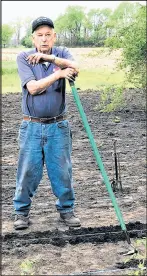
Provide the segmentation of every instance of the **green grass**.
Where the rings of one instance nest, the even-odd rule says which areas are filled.
[[[17,92],[21,91],[20,79],[19,78],[17,71],[17,65],[15,61],[3,61],[2,64],[2,93]]]
[[[81,70],[79,74],[79,76],[76,81],[76,86],[80,88],[82,90],[91,89],[95,89],[95,90],[99,89],[104,86],[110,85],[121,84],[124,80],[124,72],[120,71],[117,72],[117,71],[114,72],[107,69],[95,69],[91,70]]]
[[[82,90],[91,89],[97,90],[104,86],[111,85],[120,84],[123,82],[124,78],[124,72],[122,71],[111,71],[107,69],[95,69],[91,70],[81,70],[77,79],[76,80],[76,87],[78,87]],[[3,61],[2,64],[2,93],[17,92],[21,92],[21,86],[19,77],[17,71],[17,65],[15,61]],[[67,89],[69,92],[70,88],[67,81]]]
[[[11,93],[21,92],[21,88],[20,81],[16,74],[12,74],[10,75],[2,76],[2,92],[3,94],[13,92]]]

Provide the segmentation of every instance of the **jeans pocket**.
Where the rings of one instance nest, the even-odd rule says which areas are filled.
[[[22,121],[22,122],[19,129],[18,138],[18,143],[20,144],[21,141],[23,141],[27,134],[27,132],[29,121]]]
[[[26,129],[28,125],[29,121],[27,121],[23,120],[20,126],[21,131],[22,129]]]
[[[67,120],[62,121],[57,123],[58,128],[60,128],[67,129],[69,126],[69,124]]]

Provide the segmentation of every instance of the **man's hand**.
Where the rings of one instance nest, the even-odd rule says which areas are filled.
[[[75,69],[71,68],[65,68],[67,69],[62,69],[61,71],[61,69],[56,72],[57,73],[59,78],[65,78],[72,81],[75,81],[75,77],[77,77],[77,73]]]
[[[44,62],[52,62],[52,55],[49,55],[41,53],[36,53],[29,55],[26,59],[28,62],[30,64],[36,65],[36,64]]]
[[[68,70],[73,69],[76,77],[79,72],[79,69],[76,63],[70,60],[57,57],[55,59],[55,56],[51,54],[51,55],[41,53],[37,52],[39,53],[35,53],[30,55],[25,59],[29,62],[28,63],[33,65],[34,66],[40,63],[47,62],[53,62],[54,64],[62,69],[62,71],[64,71],[63,68],[66,68],[65,71],[68,67]],[[67,75],[65,78],[68,78]],[[64,78],[64,76],[62,77]]]

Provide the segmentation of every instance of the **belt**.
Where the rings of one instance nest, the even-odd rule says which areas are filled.
[[[37,118],[29,116],[25,116],[24,115],[23,120],[27,120],[28,122],[28,120],[33,122],[37,122],[47,124],[49,124],[64,120],[67,118],[67,115],[60,115],[60,116],[49,118]]]

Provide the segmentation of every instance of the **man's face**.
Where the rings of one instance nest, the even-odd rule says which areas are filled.
[[[49,27],[49,26],[44,25],[39,27],[34,31],[32,38],[33,36],[33,42],[39,53],[40,52],[45,53],[49,53],[51,49],[55,42],[56,36],[56,32],[55,34],[54,29]]]

